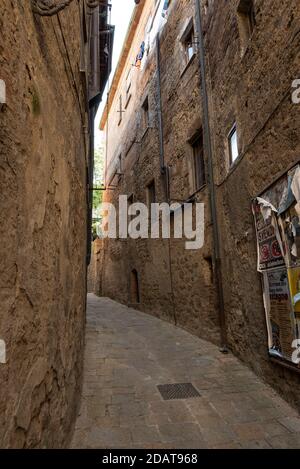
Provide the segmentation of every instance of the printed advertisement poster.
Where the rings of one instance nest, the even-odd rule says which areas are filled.
[[[300,338],[300,166],[298,165],[290,171],[260,196],[253,201],[253,212],[255,223],[257,239],[258,265],[258,270],[262,275],[263,279],[264,299],[269,345],[269,354],[293,363],[294,342]]]
[[[284,259],[281,250],[280,245],[276,236],[276,232],[274,227],[273,220],[274,215],[272,214],[266,221],[261,212],[260,204],[256,203],[253,207],[253,210],[255,218],[258,246],[258,271],[264,271],[273,268],[283,266],[285,265]]]
[[[295,209],[296,206],[295,203],[279,217],[279,223],[280,231],[284,246],[284,253],[287,267],[295,267],[300,266],[300,228],[299,217]]]
[[[290,291],[291,298],[293,309],[295,322],[296,332],[296,338],[300,338],[300,267],[288,269],[288,275]]]
[[[291,306],[287,268],[282,268],[267,272],[265,276],[265,293],[267,297],[269,324],[269,346],[271,354],[277,356],[290,360],[293,352],[292,343],[295,338],[295,323]]]

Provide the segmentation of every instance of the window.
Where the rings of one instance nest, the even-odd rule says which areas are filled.
[[[235,123],[232,128],[228,136],[229,151],[230,165],[232,165],[239,155],[238,143],[237,124]]]
[[[126,98],[125,109],[126,109],[130,100],[131,96],[131,68],[130,68],[127,75],[126,80]]]
[[[6,102],[6,84],[4,80],[0,79],[0,112],[2,107]]]
[[[256,22],[255,19],[255,15],[254,4],[253,0],[240,0],[238,7],[238,23],[240,35],[242,53],[244,53],[248,45],[250,39],[254,30]]]
[[[149,15],[146,25],[145,30],[144,36],[145,38],[145,53],[146,57],[149,55],[151,42],[151,32],[153,25],[153,19],[152,15]]]
[[[132,205],[134,204],[134,195],[132,194],[130,195],[129,195],[127,199],[128,207],[128,208]],[[131,222],[133,218],[133,216],[132,215],[128,215],[128,222]]]
[[[168,12],[168,8],[169,10],[171,0],[164,0],[163,6],[162,15],[163,18],[167,18]]]
[[[149,101],[147,96],[142,106],[142,127],[144,131],[149,127],[150,120],[149,111]]]
[[[209,0],[205,0],[204,5],[204,14],[207,15],[209,7]]]
[[[195,190],[199,190],[204,186],[206,182],[205,173],[204,156],[203,145],[203,136],[202,132],[196,135],[192,140],[191,143],[193,151],[193,160],[194,182]]]
[[[83,2],[81,15],[82,25],[82,30],[84,42],[87,42],[88,40],[87,26],[86,9],[85,5]]]
[[[81,38],[80,59],[80,71],[84,73],[87,73],[87,53],[88,41],[87,24],[85,6],[83,2],[81,13]]]
[[[122,95],[120,95],[119,98],[119,111],[118,109],[119,116],[118,125],[120,125],[122,121],[123,112],[122,101]]]
[[[128,206],[131,206],[134,202],[134,196],[132,193],[129,197],[128,195]]]
[[[130,300],[131,304],[139,304],[140,302],[140,298],[139,283],[138,274],[135,268],[131,271],[130,282]]]
[[[196,52],[195,41],[194,27],[193,23],[193,19],[190,19],[181,37],[181,42],[183,47],[185,59],[185,63],[187,64],[189,63]]]
[[[194,36],[194,30],[192,29],[185,41],[185,46],[186,62],[188,63],[192,58],[195,52],[194,47],[194,41],[195,43]]]
[[[151,209],[151,204],[155,203],[156,201],[156,196],[155,181],[153,180],[148,184],[147,189],[147,200],[148,208]]]
[[[122,172],[122,154],[120,154],[118,158],[118,166],[117,173],[119,177],[119,179],[120,179],[123,173]]]

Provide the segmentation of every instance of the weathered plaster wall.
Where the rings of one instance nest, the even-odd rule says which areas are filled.
[[[60,447],[66,445],[73,425],[80,394],[85,311],[86,181],[85,143],[83,134],[84,104],[79,72],[79,34],[80,28],[78,3],[74,2],[58,15],[50,18],[33,17],[29,0],[17,1],[1,0],[0,37],[0,78],[5,80],[7,88],[7,105],[0,115],[0,228],[1,236],[0,259],[0,337],[7,343],[7,364],[0,365],[0,447]]]

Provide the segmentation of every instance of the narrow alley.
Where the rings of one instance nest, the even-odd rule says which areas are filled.
[[[173,463],[211,465],[217,453],[223,468],[226,458],[241,457],[242,467],[255,465],[244,451],[214,451],[221,449],[300,449],[300,0],[0,0],[0,375],[0,450],[17,450],[23,468],[23,455],[50,452],[68,467],[107,463],[126,464],[132,456],[135,469],[150,455],[174,456]],[[278,452],[257,452],[260,463],[265,456],[267,465],[285,467],[289,460],[278,458]]]
[[[300,448],[300,420],[297,413],[269,387],[261,382],[253,373],[231,354],[222,355],[217,347],[157,318],[126,307],[106,298],[99,298],[91,293],[88,298],[87,324],[83,391],[81,409],[77,421],[72,444],[73,448],[226,448]],[[199,398],[163,400],[156,386],[177,383],[191,383],[199,393]]]

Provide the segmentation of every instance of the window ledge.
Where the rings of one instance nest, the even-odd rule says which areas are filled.
[[[207,187],[207,183],[204,183],[201,187],[197,189],[193,195],[196,195],[201,192]]]
[[[234,170],[234,169],[239,163],[242,159],[242,157],[245,155],[242,153],[240,153],[235,160],[231,163],[230,164],[228,174],[232,171]]]
[[[298,374],[300,374],[300,367],[293,363],[283,359],[272,357],[274,356],[269,355],[269,358],[271,362],[277,365],[285,368],[297,373]]]
[[[144,130],[142,133],[141,137],[141,141],[145,138],[148,133],[148,132],[151,127],[148,125]]]
[[[187,197],[185,200],[174,199],[173,198],[172,203],[176,203],[177,202],[183,204],[187,203],[196,202],[196,196],[199,194],[203,193],[207,187],[207,183],[205,183],[202,187],[198,189]],[[172,212],[176,212],[176,210]]]
[[[195,51],[194,53],[183,69],[181,72],[180,77],[182,78],[193,62],[194,62],[196,55]]]
[[[222,179],[219,178],[219,181],[221,181],[217,183],[216,186],[219,187],[225,183],[231,176],[237,168],[242,161],[246,154],[246,152],[242,152],[238,157],[230,166],[225,177]]]
[[[193,199],[194,202],[196,200],[194,200],[197,195],[201,193],[206,189],[207,185],[207,183],[206,183],[201,186],[201,187],[197,189],[189,196],[188,200]]]

